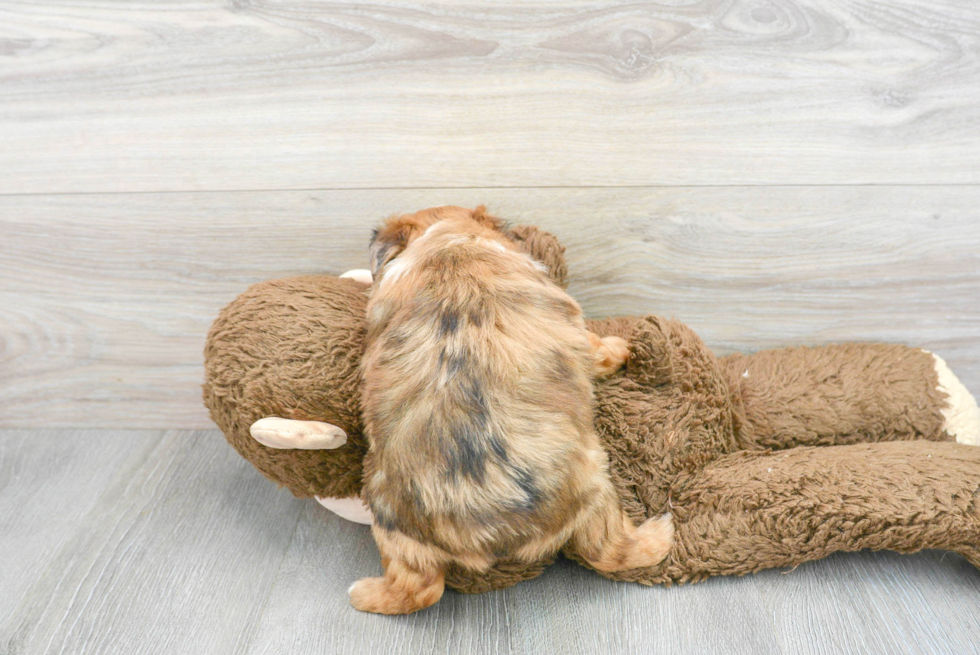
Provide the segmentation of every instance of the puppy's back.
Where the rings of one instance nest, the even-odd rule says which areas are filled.
[[[419,541],[435,545],[452,554],[488,552],[495,556],[511,553],[538,539],[561,538],[562,529],[588,500],[593,478],[602,466],[592,425],[593,410],[588,339],[578,305],[546,277],[532,261],[509,246],[497,234],[470,221],[444,221],[432,227],[386,268],[369,305],[369,346],[364,359],[364,412],[372,451],[365,465],[365,492],[380,527],[398,530]]]

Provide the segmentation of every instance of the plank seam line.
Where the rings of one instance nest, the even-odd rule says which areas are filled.
[[[517,190],[554,189],[583,190],[651,189],[685,189],[718,188],[742,189],[755,188],[856,188],[875,187],[888,188],[903,187],[907,188],[980,187],[980,183],[867,183],[845,184],[828,183],[730,184],[677,184],[607,185],[528,185],[460,186],[389,186],[367,187],[317,187],[238,189],[192,189],[141,191],[88,191],[0,193],[0,198],[29,197],[140,195],[253,193],[380,191],[419,191],[430,190],[451,191],[511,189]]]

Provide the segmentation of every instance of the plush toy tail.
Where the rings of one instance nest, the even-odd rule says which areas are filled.
[[[673,494],[676,543],[658,577],[643,576],[645,582],[692,582],[714,575],[740,575],[768,568],[793,566],[840,551],[854,551],[867,548],[911,552],[923,549],[943,549],[958,552],[975,566],[980,567],[980,447],[948,442],[907,441],[838,447],[800,448],[782,452],[739,452],[720,458],[698,473],[681,479]]]

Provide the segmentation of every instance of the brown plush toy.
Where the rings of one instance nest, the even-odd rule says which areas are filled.
[[[671,511],[676,526],[675,543],[666,560],[656,567],[615,573],[606,577],[648,584],[697,581],[712,575],[743,574],[771,567],[792,566],[836,552],[869,548],[911,552],[931,547],[955,551],[980,568],[980,412],[974,399],[937,355],[918,349],[895,345],[849,344],[816,348],[791,348],[716,358],[693,331],[677,321],[647,315],[588,322],[589,329],[601,336],[620,335],[629,341],[633,352],[625,371],[596,384],[596,428],[609,455],[611,474],[627,513],[636,521]],[[358,365],[363,348],[367,283],[330,276],[312,276],[269,281],[252,286],[222,311],[207,337],[204,401],[230,443],[263,474],[301,497],[313,497],[346,518],[369,523],[371,517],[358,499],[366,444],[360,419]],[[482,573],[458,569],[447,572],[446,584],[462,592],[483,592],[539,575],[550,562],[505,561]],[[525,226],[510,233],[564,287],[567,275],[562,247],[548,234]]]

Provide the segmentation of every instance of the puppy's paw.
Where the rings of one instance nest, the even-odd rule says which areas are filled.
[[[662,516],[649,518],[637,528],[637,535],[638,549],[646,561],[637,567],[650,567],[658,564],[665,559],[673,544],[674,538],[674,528],[671,514],[667,513]]]
[[[408,614],[429,607],[438,601],[444,592],[443,580],[441,573],[436,580],[426,580],[427,584],[420,584],[420,578],[411,575],[405,576],[363,578],[352,585],[349,589],[350,604],[359,611],[386,614]]]
[[[387,598],[390,594],[390,586],[384,577],[373,577],[371,578],[363,578],[352,585],[348,591],[351,605],[359,611],[368,612],[390,614],[399,612],[384,611],[391,605]]]
[[[602,378],[611,376],[625,365],[630,355],[630,345],[625,339],[614,336],[608,336],[594,341],[594,371],[596,376]]]

